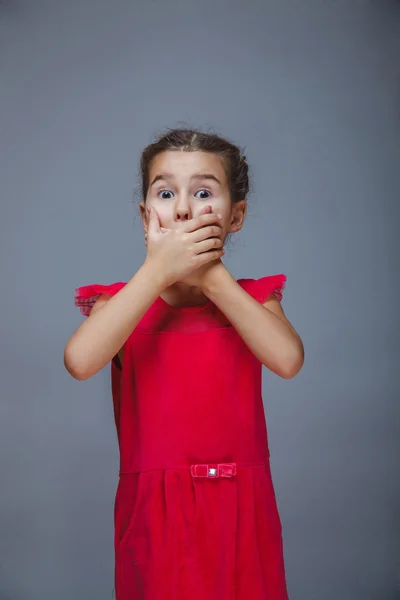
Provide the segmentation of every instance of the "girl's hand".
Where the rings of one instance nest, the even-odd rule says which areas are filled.
[[[147,237],[147,252],[146,263],[156,265],[159,273],[163,275],[166,287],[184,279],[195,270],[221,258],[223,251],[222,230],[219,225],[220,217],[214,213],[202,214],[195,218],[188,221],[179,229],[166,229],[161,228],[157,212],[151,206],[149,217]]]
[[[188,276],[184,280],[180,280],[180,283],[184,283],[190,286],[197,287],[203,289],[209,279],[215,276],[218,276],[219,269],[224,268],[224,266],[221,261],[221,258],[219,258],[202,266],[195,270]],[[207,206],[200,211],[200,215],[212,213],[212,206]],[[222,250],[222,256],[224,253]]]

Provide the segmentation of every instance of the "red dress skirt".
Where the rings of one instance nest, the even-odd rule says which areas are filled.
[[[282,541],[282,530],[271,476],[266,424],[261,391],[262,366],[218,308],[210,302],[200,307],[173,309],[160,296],[150,308],[127,340],[122,370],[112,361],[112,390],[120,453],[120,476],[115,501],[115,582],[117,600],[287,600]],[[255,280],[239,280],[239,284],[260,303],[273,293],[280,299],[286,279],[282,274]],[[117,283],[109,286],[93,285],[80,288],[76,291],[75,303],[86,317],[101,293],[115,294],[126,284]]]

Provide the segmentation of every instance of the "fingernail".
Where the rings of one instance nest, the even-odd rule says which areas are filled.
[[[222,215],[221,214],[217,214],[217,217],[220,221],[222,219]]]

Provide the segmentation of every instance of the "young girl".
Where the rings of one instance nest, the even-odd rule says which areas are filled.
[[[141,161],[143,201],[140,206],[147,247],[146,261],[127,283],[88,286],[77,289],[75,303],[87,317],[65,346],[65,366],[77,380],[87,380],[111,361],[113,403],[120,450],[120,476],[115,502],[115,584],[117,600],[287,600],[280,519],[271,478],[267,433],[261,391],[262,364],[284,379],[295,376],[303,364],[302,342],[283,312],[280,302],[286,278],[282,275],[236,281],[221,261],[225,237],[241,229],[246,213],[246,197],[249,185],[246,159],[237,147],[217,136],[179,128],[170,132],[144,150]]]

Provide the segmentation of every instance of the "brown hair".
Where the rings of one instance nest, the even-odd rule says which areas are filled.
[[[149,185],[149,173],[152,160],[159,154],[165,151],[174,151],[178,150],[188,152],[201,151],[216,154],[222,158],[225,166],[232,203],[245,200],[249,191],[249,178],[247,161],[240,148],[227,140],[213,133],[205,133],[192,129],[172,129],[160,137],[153,143],[146,147],[142,154],[140,163],[142,196],[145,201]]]

